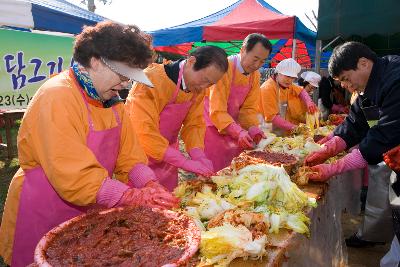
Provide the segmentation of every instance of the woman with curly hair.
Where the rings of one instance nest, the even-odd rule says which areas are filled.
[[[111,207],[142,204],[154,207],[169,208],[177,204],[177,199],[156,182],[155,174],[147,165],[147,158],[140,145],[118,95],[119,91],[128,86],[130,79],[152,86],[142,70],[150,63],[152,56],[147,36],[134,26],[126,26],[111,22],[102,22],[94,26],[84,28],[83,32],[76,37],[73,55],[75,63],[71,68],[48,80],[38,90],[26,112],[18,134],[18,152],[20,168],[14,176],[9,189],[0,230],[0,254],[6,263],[15,266],[25,266],[33,262],[34,249],[40,238],[51,229],[61,223],[85,212],[94,206]]]

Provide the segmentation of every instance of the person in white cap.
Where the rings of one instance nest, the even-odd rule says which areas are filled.
[[[318,110],[305,89],[293,83],[301,70],[301,66],[292,58],[282,60],[276,67],[275,74],[261,85],[261,95],[259,105],[260,111],[266,122],[272,122],[273,130],[279,133],[284,133],[292,131],[296,128],[299,123],[305,123],[305,116],[307,112],[313,114]]]
[[[298,84],[304,88],[310,96],[311,96],[316,88],[319,87],[319,82],[321,81],[321,77],[318,73],[311,71],[306,71],[302,73],[301,73],[300,77],[302,77],[298,80]]]
[[[145,35],[137,27],[121,25],[113,22],[102,22],[94,26],[84,28],[83,32],[76,36],[73,55],[75,63],[71,68],[51,78],[42,85],[34,96],[26,112],[18,134],[18,153],[20,168],[14,176],[9,188],[0,230],[0,254],[9,266],[26,266],[34,261],[34,249],[41,237],[52,228],[67,220],[84,213],[94,206],[101,206],[107,208],[137,204],[163,208],[169,208],[178,205],[178,199],[157,183],[154,172],[147,166],[147,158],[139,144],[123,105],[118,99],[118,91],[127,86],[130,79],[152,85],[141,70],[151,61],[152,53]]]

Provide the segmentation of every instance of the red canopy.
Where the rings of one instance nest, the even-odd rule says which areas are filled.
[[[217,41],[242,40],[250,33],[256,32],[261,33],[271,39],[289,39],[294,37],[295,20],[295,16],[289,16],[277,13],[267,8],[263,8],[260,3],[254,0],[244,0],[226,16],[210,25],[205,26],[203,35],[205,40],[210,41]]]

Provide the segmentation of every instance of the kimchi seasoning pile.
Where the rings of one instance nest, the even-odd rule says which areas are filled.
[[[130,266],[161,266],[165,264],[177,262],[184,253],[186,244],[185,235],[185,230],[188,226],[188,217],[178,213],[174,216],[167,216],[160,210],[154,210],[144,207],[129,207],[123,209],[119,209],[106,213],[90,213],[82,219],[69,225],[54,237],[46,250],[47,261],[53,266],[64,266],[68,265],[81,266],[113,266],[117,265]]]
[[[276,152],[268,151],[251,151],[246,154],[249,156],[255,158],[260,159],[271,164],[291,164],[296,163],[297,159],[292,155],[285,153]]]

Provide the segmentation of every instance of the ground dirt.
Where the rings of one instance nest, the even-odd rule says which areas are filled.
[[[380,260],[387,252],[390,248],[390,244],[383,245],[378,245],[373,247],[363,248],[348,248],[348,267],[378,267]],[[356,216],[344,212],[342,215],[342,220],[343,234],[345,238],[349,237],[357,231],[358,227],[362,220],[362,215]]]

